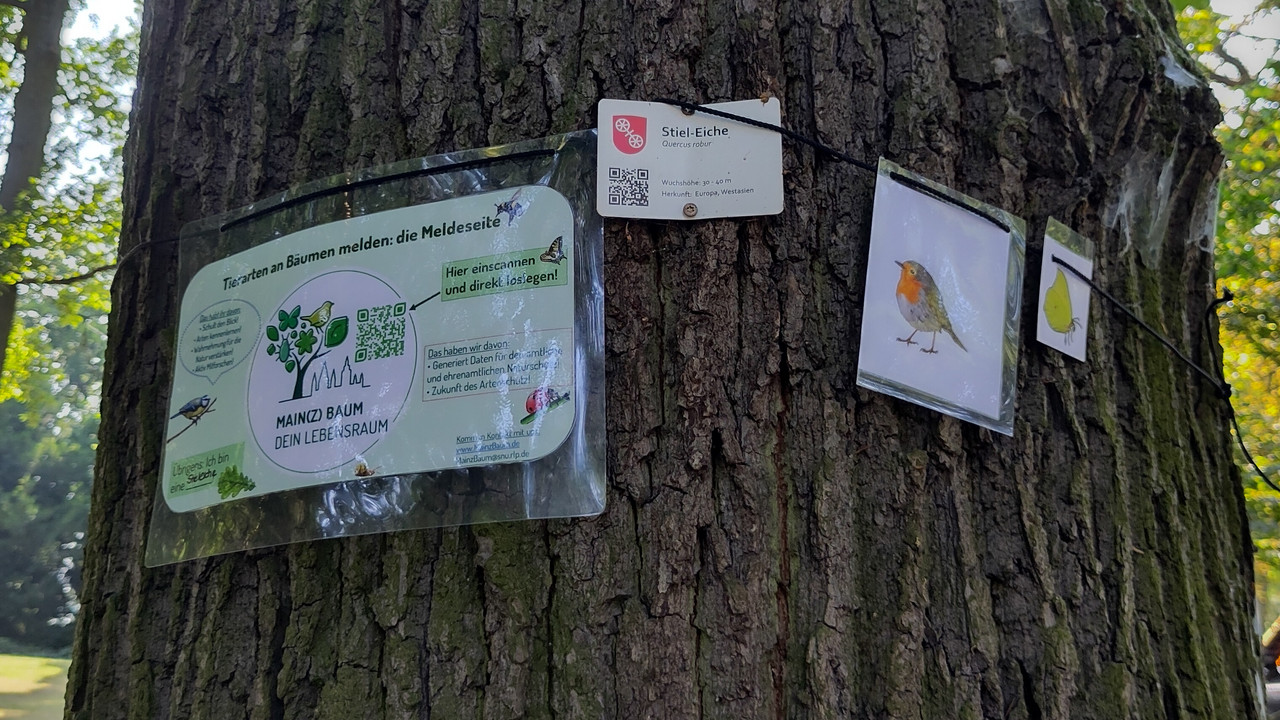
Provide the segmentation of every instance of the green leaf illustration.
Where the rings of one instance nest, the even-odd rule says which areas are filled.
[[[266,329],[266,334],[269,339],[273,342],[279,341],[280,337],[279,332],[275,326],[268,325]]]
[[[269,344],[267,351],[268,355],[274,355],[276,350],[276,345],[274,344]]]
[[[234,498],[242,492],[255,490],[256,485],[252,480],[239,471],[235,465],[226,468],[219,477],[217,485],[219,496],[224,499]]]
[[[349,329],[349,321],[347,316],[343,316],[331,319],[325,331],[325,346],[331,348],[340,345],[347,337]]]
[[[293,372],[296,365],[294,360],[290,359],[285,362],[285,368],[287,372]]]
[[[311,353],[314,346],[317,341],[317,337],[313,330],[308,329],[297,338],[295,344],[301,354],[305,355]]]

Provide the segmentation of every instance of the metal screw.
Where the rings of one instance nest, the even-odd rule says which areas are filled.
[[[696,216],[698,210],[696,204],[692,203],[686,203],[683,208],[683,213],[685,217],[692,218]]]

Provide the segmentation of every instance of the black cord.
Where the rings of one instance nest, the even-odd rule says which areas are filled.
[[[1074,267],[1057,256],[1051,256],[1052,261],[1066,269],[1117,308],[1155,338],[1189,367],[1211,382],[1222,398],[1226,400],[1239,445],[1246,458],[1265,483],[1280,493],[1280,488],[1263,473],[1245,446],[1230,399],[1231,388],[1225,377],[1217,378],[1189,358],[1167,338],[1139,317],[1124,304]],[[878,172],[875,167],[793,131],[769,123],[675,99],[661,98],[656,101],[675,106],[690,114],[697,112],[732,120],[763,129],[771,130],[791,139],[814,148],[823,153],[873,173]],[[892,179],[937,199],[962,208],[989,221],[1006,232],[1011,231],[1008,224],[984,210],[969,206],[954,198],[912,178],[897,172],[889,172]],[[1206,309],[1205,326],[1209,329],[1208,318],[1223,304],[1234,298],[1229,289]]]
[[[356,180],[291,198],[275,205],[252,212],[223,224],[218,231],[223,232],[234,227],[245,224],[276,212],[324,197],[368,186],[417,177],[464,170],[496,163],[514,161],[555,154],[558,150],[547,148],[487,157],[427,168],[419,168],[398,173]]]
[[[1278,486],[1262,471],[1245,445],[1242,433],[1239,427],[1233,406],[1228,402],[1231,421],[1238,444],[1242,452],[1257,474],[1266,484],[1278,493],[1280,493],[1280,486]]]
[[[1262,481],[1278,493],[1280,493],[1280,486],[1273,482],[1260,467],[1248,449],[1244,441],[1243,435],[1239,427],[1237,417],[1232,403],[1228,402],[1231,421],[1240,450],[1248,462]],[[1207,337],[1212,337],[1212,327],[1209,322],[1209,317],[1216,317],[1216,312],[1219,307],[1234,300],[1234,295],[1229,288],[1224,287],[1222,296],[1214,300],[1206,310],[1204,322]],[[1219,371],[1222,376],[1221,381],[1223,385],[1229,387],[1225,377],[1225,371],[1219,366]]]
[[[219,226],[219,232],[224,232],[231,228],[256,220],[279,211],[324,197],[371,185],[447,172],[463,170],[500,162],[513,161],[555,154],[555,149],[539,149],[524,152],[480,158],[427,168],[420,168],[393,174],[350,181],[337,186],[304,194],[247,214]],[[135,246],[118,258],[116,263],[117,269],[134,256],[139,250],[151,246],[176,242],[177,238],[146,241]]]
[[[787,138],[814,148],[834,158],[854,165],[873,174],[877,172],[877,168],[872,165],[783,127],[735,114],[675,99],[661,98],[654,101],[678,107],[689,113],[697,112],[732,120],[763,129],[774,131]]]
[[[874,174],[878,173],[877,167],[784,127],[724,111],[670,98],[660,98],[654,101],[678,107],[687,113],[702,113],[731,120],[752,126],[776,132],[785,137],[813,148],[835,159],[852,164],[859,168]],[[961,201],[926,184],[898,172],[888,173],[892,179],[925,194],[974,214],[992,223],[1007,233],[1012,229],[1007,223],[982,209],[970,206]]]
[[[1218,308],[1222,305],[1234,300],[1234,295],[1229,288],[1224,287],[1222,296],[1214,300],[1206,309],[1204,319],[1206,334],[1211,335],[1213,330],[1209,324],[1210,317],[1215,317]]]
[[[138,251],[151,246],[177,242],[177,238],[169,238],[167,239],[153,240],[145,241],[131,248],[125,253],[117,258],[116,265],[117,273],[120,268],[124,266],[125,262],[137,255]]]
[[[980,208],[970,206],[924,183],[892,170],[889,174],[892,179],[939,200],[961,208],[984,219],[998,227],[1005,233],[1011,232],[1010,226],[1002,220]]]
[[[1217,389],[1221,397],[1229,400],[1231,393],[1230,386],[1216,378],[1189,358],[1169,340],[1154,328],[1140,318],[1124,304],[1074,267],[1054,254],[1051,258],[1053,262],[1066,269],[1123,312],[1132,320],[1154,337],[1186,364],[1211,382]]]
[[[1051,260],[1071,273],[1084,282],[1092,289],[1122,311],[1131,319],[1162,343],[1187,365],[1209,380],[1216,386],[1221,397],[1226,400],[1231,422],[1238,445],[1245,458],[1263,482],[1279,494],[1280,489],[1259,466],[1245,444],[1231,398],[1232,393],[1230,384],[1226,381],[1224,372],[1219,368],[1220,377],[1214,377],[1205,369],[1193,362],[1166,338],[1140,318],[1116,298],[1096,284],[1077,269],[1054,254]],[[1212,302],[1206,310],[1205,319],[1206,335],[1210,335],[1209,317],[1216,312],[1217,308],[1235,298],[1229,289],[1224,289],[1223,296]]]

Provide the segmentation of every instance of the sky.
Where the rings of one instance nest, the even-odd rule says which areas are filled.
[[[128,19],[136,14],[138,9],[134,0],[87,0],[85,9],[79,13],[69,31],[71,37],[101,35],[112,28],[124,25]]]

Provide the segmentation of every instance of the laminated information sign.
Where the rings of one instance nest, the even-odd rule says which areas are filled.
[[[597,104],[600,133],[597,180],[597,207],[601,216],[681,220],[778,214],[783,208],[781,136],[777,132],[703,113],[684,114],[680,108],[663,103],[604,99]],[[710,108],[779,126],[782,112],[777,98],[709,104]]]
[[[176,281],[182,292],[160,471],[147,547],[147,565],[311,539],[494,521],[593,515],[604,508],[603,225],[593,206],[594,130],[505,145],[422,158],[317,181],[246,207],[187,225],[182,232]]]
[[[573,364],[564,360],[573,347],[573,217],[566,199],[550,188],[528,186],[362,216],[307,229],[208,265],[196,274],[182,300],[174,399],[163,479],[166,503],[180,512],[236,497],[349,478],[537,459],[562,443],[573,420]]]

